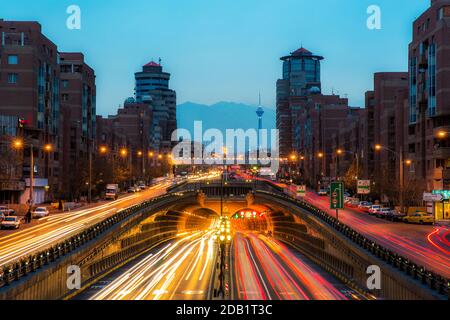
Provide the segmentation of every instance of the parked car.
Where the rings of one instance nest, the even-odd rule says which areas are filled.
[[[403,218],[403,222],[407,223],[424,224],[433,224],[434,222],[434,216],[425,212],[422,212],[418,211],[414,213]]]
[[[375,212],[376,217],[379,218],[385,218],[389,215],[392,210],[393,209],[387,208],[380,208],[379,210]]]
[[[387,220],[394,221],[402,221],[402,219],[407,215],[403,213],[402,213],[397,210],[393,209],[395,210],[391,210],[385,217]]]
[[[49,212],[47,208],[45,207],[38,207],[33,211],[32,212],[32,217],[35,218],[41,218],[49,216]]]
[[[146,185],[142,183],[143,184],[139,184],[139,188],[142,190],[144,190],[148,187]]]
[[[318,195],[321,196],[327,196],[328,192],[328,190],[326,189],[321,188],[318,192]]]
[[[382,206],[380,205],[372,205],[368,211],[369,215],[376,215],[378,211],[382,209]]]
[[[15,210],[9,208],[5,206],[0,206],[0,213],[4,214],[4,216],[16,215],[15,214]]]
[[[361,201],[358,206],[358,210],[359,209],[363,211],[368,212],[369,209],[371,208],[372,204],[371,202],[365,201]]]
[[[129,193],[135,193],[136,191],[137,190],[133,187],[129,187],[127,191]]]
[[[0,229],[18,229],[20,226],[21,221],[19,217],[17,216],[7,216],[0,224]]]

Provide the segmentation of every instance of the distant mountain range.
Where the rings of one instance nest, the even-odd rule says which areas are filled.
[[[258,123],[258,119],[256,114],[257,106],[253,106],[240,103],[226,102],[221,102],[211,105],[207,105],[190,102],[186,102],[177,106],[177,114],[178,128],[183,128],[189,130],[193,136],[194,121],[202,121],[203,128],[203,132],[208,129],[213,128],[219,129],[225,135],[226,129],[242,129],[246,130],[252,128],[257,129]],[[275,129],[276,125],[276,113],[274,109],[263,107],[265,113],[263,117],[263,129]]]

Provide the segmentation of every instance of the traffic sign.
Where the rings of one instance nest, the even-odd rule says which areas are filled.
[[[370,194],[370,180],[358,180],[357,183],[357,194]]]
[[[305,197],[306,195],[306,186],[304,185],[301,185],[297,186],[297,196],[300,197]]]
[[[440,202],[444,200],[444,195],[439,193],[434,193],[436,194],[423,192],[423,200],[429,202]]]
[[[330,208],[333,209],[343,209],[344,207],[344,183],[342,182],[333,182],[331,183],[330,192]]]

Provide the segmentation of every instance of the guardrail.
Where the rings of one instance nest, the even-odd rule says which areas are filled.
[[[445,278],[440,275],[428,270],[424,267],[416,264],[404,257],[378,244],[339,221],[334,217],[314,206],[302,200],[294,199],[286,195],[282,195],[265,191],[257,191],[257,193],[266,194],[289,202],[302,208],[323,221],[357,245],[409,276],[416,281],[420,281],[424,285],[437,292],[450,298],[450,280]]]
[[[23,277],[44,267],[64,256],[73,252],[85,244],[102,234],[109,229],[133,215],[142,211],[150,209],[155,203],[165,200],[178,199],[182,196],[193,196],[190,194],[185,194],[175,193],[173,194],[167,194],[157,197],[151,199],[123,210],[70,237],[43,250],[20,259],[7,265],[0,267],[0,288],[8,285],[15,281],[19,280]]]

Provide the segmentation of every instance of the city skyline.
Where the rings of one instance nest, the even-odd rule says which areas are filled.
[[[408,1],[378,1],[382,16],[382,30],[369,30],[366,26],[368,1],[353,1],[345,4],[329,0],[325,11],[322,6],[308,4],[304,1],[262,2],[249,1],[242,4],[225,5],[195,1],[188,4],[177,1],[156,4],[140,2],[125,8],[115,1],[106,6],[80,1],[76,3],[81,9],[81,30],[68,30],[65,25],[68,15],[65,10],[72,4],[64,1],[57,4],[45,1],[39,3],[39,11],[36,4],[23,0],[20,6],[6,4],[2,6],[2,18],[6,20],[31,20],[40,21],[45,35],[59,44],[59,50],[69,52],[84,52],[88,63],[96,70],[98,93],[97,102],[99,115],[110,115],[129,96],[133,96],[134,81],[133,74],[149,61],[161,58],[164,69],[173,74],[172,86],[177,91],[179,104],[189,101],[198,103],[211,104],[221,101],[231,101],[257,105],[258,92],[262,92],[262,104],[275,109],[274,80],[280,77],[281,57],[303,46],[309,50],[325,57],[322,66],[323,93],[347,95],[352,106],[364,107],[364,92],[372,89],[371,74],[378,71],[407,71],[407,46],[411,39],[410,23],[429,5],[428,1],[418,1],[413,5]],[[147,12],[151,18],[149,28],[142,28],[142,22]],[[117,38],[127,37],[128,42],[113,41]],[[389,47],[389,60],[385,59],[383,53]],[[348,50],[354,41],[359,45]],[[26,12],[17,10],[21,7],[27,7]],[[150,41],[141,41],[147,36]],[[401,7],[402,15],[397,13]],[[285,26],[295,24],[294,28]],[[265,17],[263,26],[261,17]],[[156,30],[151,25],[159,26]]]

